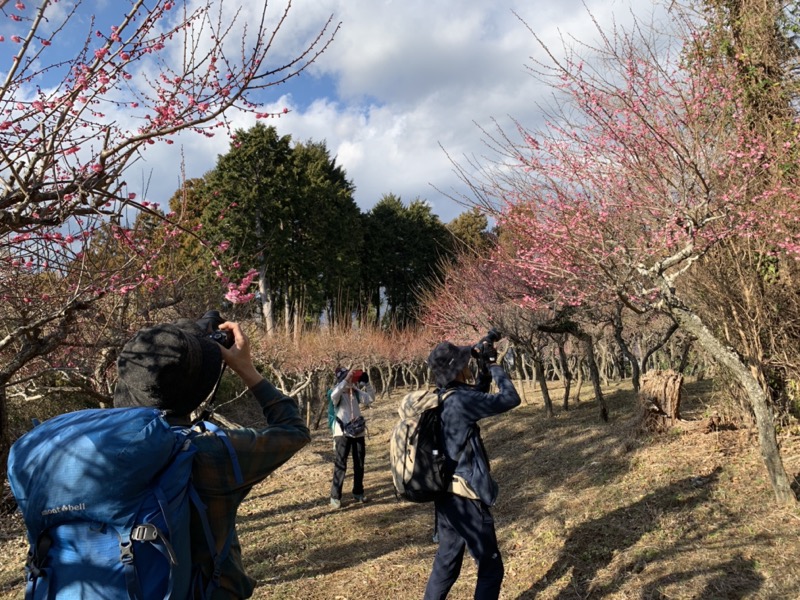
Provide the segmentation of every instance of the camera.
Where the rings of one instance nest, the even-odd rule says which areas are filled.
[[[196,323],[203,331],[206,337],[220,344],[226,348],[231,348],[234,343],[234,337],[232,332],[228,330],[220,330],[219,325],[226,321],[217,310],[208,310]]]
[[[354,386],[364,383],[369,383],[369,377],[367,372],[360,369],[353,370],[353,375],[351,380]]]
[[[502,338],[502,334],[497,329],[493,328],[488,331],[487,335],[482,338],[471,348],[471,353],[474,358],[488,362],[493,362],[492,358],[496,356],[496,351],[494,348],[494,344]]]
[[[487,335],[482,338],[471,348],[471,354],[477,361],[479,372],[485,375],[488,374],[488,367],[496,363],[497,357],[497,353],[494,344],[501,339],[502,335],[497,329],[492,328],[488,331]]]

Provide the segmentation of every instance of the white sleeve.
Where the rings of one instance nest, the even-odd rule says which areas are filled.
[[[343,380],[334,387],[331,393],[331,399],[334,405],[334,406],[338,406],[341,399],[341,396],[345,386],[346,382]]]

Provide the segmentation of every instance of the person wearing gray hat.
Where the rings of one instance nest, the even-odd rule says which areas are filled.
[[[447,341],[436,345],[427,360],[439,392],[450,391],[440,406],[445,455],[449,472],[454,473],[450,489],[435,498],[436,534],[439,544],[425,591],[424,600],[444,600],[460,574],[464,553],[467,549],[477,564],[477,579],[474,596],[475,600],[495,600],[499,597],[504,571],[490,508],[496,501],[499,487],[491,476],[489,462],[480,433],[478,420],[506,412],[520,404],[520,398],[512,382],[500,364],[502,360],[492,343],[481,349],[476,346],[458,346]],[[472,385],[473,378],[470,362],[474,356],[485,368],[478,369],[477,381]],[[498,389],[497,393],[489,394],[490,383],[493,379]]]
[[[209,338],[195,322],[185,319],[172,323],[162,324],[140,330],[123,348],[117,360],[119,378],[114,395],[114,407],[137,406],[155,407],[165,411],[167,420],[173,425],[192,426],[192,415],[215,389],[224,364],[237,374],[259,404],[268,425],[260,429],[246,428],[225,429],[224,433],[236,454],[237,471],[231,458],[230,449],[220,436],[207,432],[192,438],[197,449],[192,466],[192,482],[206,508],[214,540],[231,540],[229,552],[223,562],[216,569],[201,520],[193,517],[191,527],[192,563],[201,567],[204,589],[212,578],[220,584],[213,594],[214,599],[238,599],[252,597],[256,581],[245,573],[235,524],[238,508],[252,488],[289,459],[311,440],[310,433],[299,413],[297,402],[279,391],[258,372],[252,361],[249,340],[236,322],[222,322],[218,329],[232,333],[232,343],[229,348]]]

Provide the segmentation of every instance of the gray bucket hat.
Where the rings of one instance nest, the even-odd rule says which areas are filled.
[[[114,393],[114,407],[143,406],[159,408],[177,416],[189,415],[205,400],[214,388],[221,372],[222,358],[219,344],[205,337],[198,325],[186,318],[175,323],[158,325],[140,330],[123,348],[117,360],[119,378]]]
[[[433,374],[436,385],[440,388],[444,388],[446,385],[455,380],[458,375],[469,363],[471,356],[471,346],[457,346],[447,341],[437,345],[430,354],[427,360],[427,363]]]

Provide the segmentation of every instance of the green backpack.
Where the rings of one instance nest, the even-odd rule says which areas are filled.
[[[336,420],[336,408],[333,403],[331,395],[332,393],[332,388],[327,390],[326,394],[328,406],[328,419],[329,429],[333,431]]]

